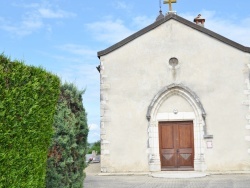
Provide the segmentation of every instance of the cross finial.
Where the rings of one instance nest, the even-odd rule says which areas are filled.
[[[164,0],[163,4],[164,3],[165,4],[169,4],[169,12],[170,12],[174,11],[172,9],[172,3],[176,3],[178,1],[176,0]]]

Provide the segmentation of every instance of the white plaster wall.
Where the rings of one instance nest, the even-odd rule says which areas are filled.
[[[205,160],[207,165],[207,169],[212,171],[217,170],[221,171],[232,170],[250,170],[250,157],[247,151],[250,146],[250,142],[245,141],[245,136],[248,135],[248,131],[245,127],[247,122],[245,117],[248,111],[246,106],[241,103],[247,98],[244,94],[246,74],[246,65],[248,61],[246,53],[238,50],[215,39],[182,24],[174,20],[170,20],[162,25],[103,57],[101,59],[103,66],[102,74],[106,77],[101,81],[110,87],[101,91],[103,95],[108,96],[107,105],[108,110],[102,115],[110,118],[110,120],[104,128],[106,133],[105,138],[110,142],[106,147],[110,153],[102,156],[102,167],[107,167],[109,172],[140,171],[148,171],[147,144],[148,135],[147,130],[148,126],[148,122],[146,118],[147,109],[151,101],[157,92],[165,86],[174,83],[182,83],[188,87],[196,93],[200,99],[207,114],[207,121],[208,133],[214,136],[212,149],[206,149],[205,154]],[[169,68],[168,62],[171,57],[178,58],[180,66],[177,70],[176,75],[176,80],[173,79],[172,72]],[[189,111],[193,110],[185,103],[178,103],[179,107]],[[167,106],[163,106],[160,110],[161,112],[173,110]],[[174,102],[174,97],[169,101]]]
[[[184,99],[181,96],[177,95],[172,95],[174,96],[170,96],[161,106],[158,111],[158,113],[173,113],[175,109],[178,112],[192,112],[194,111],[189,103]]]

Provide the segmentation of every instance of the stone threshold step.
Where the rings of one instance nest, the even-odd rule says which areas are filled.
[[[159,172],[151,173],[151,176],[155,178],[174,178],[178,179],[191,178],[200,178],[208,176],[209,174],[205,172],[186,171],[163,171]]]

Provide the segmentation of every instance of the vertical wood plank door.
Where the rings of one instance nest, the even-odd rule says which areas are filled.
[[[159,139],[161,166],[162,170],[193,170],[194,168],[194,145],[193,126],[193,122],[191,121],[184,121],[182,122],[159,122]]]

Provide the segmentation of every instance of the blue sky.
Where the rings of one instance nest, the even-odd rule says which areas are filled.
[[[92,0],[0,0],[1,5],[0,20],[0,52],[14,59],[22,60],[29,65],[42,66],[47,70],[56,74],[63,80],[75,83],[79,89],[86,89],[83,102],[88,114],[88,123],[90,130],[88,141],[92,142],[100,139],[99,132],[100,111],[99,100],[99,74],[95,67],[99,65],[99,60],[96,53],[106,48],[150,24],[154,22],[159,13],[159,0],[107,0],[103,1],[99,0],[94,1]],[[173,9],[181,16],[191,21],[200,13],[206,20],[205,27],[246,46],[250,46],[250,1],[220,0],[177,0],[178,4],[173,4]],[[162,5],[163,14],[167,13],[168,6]]]

